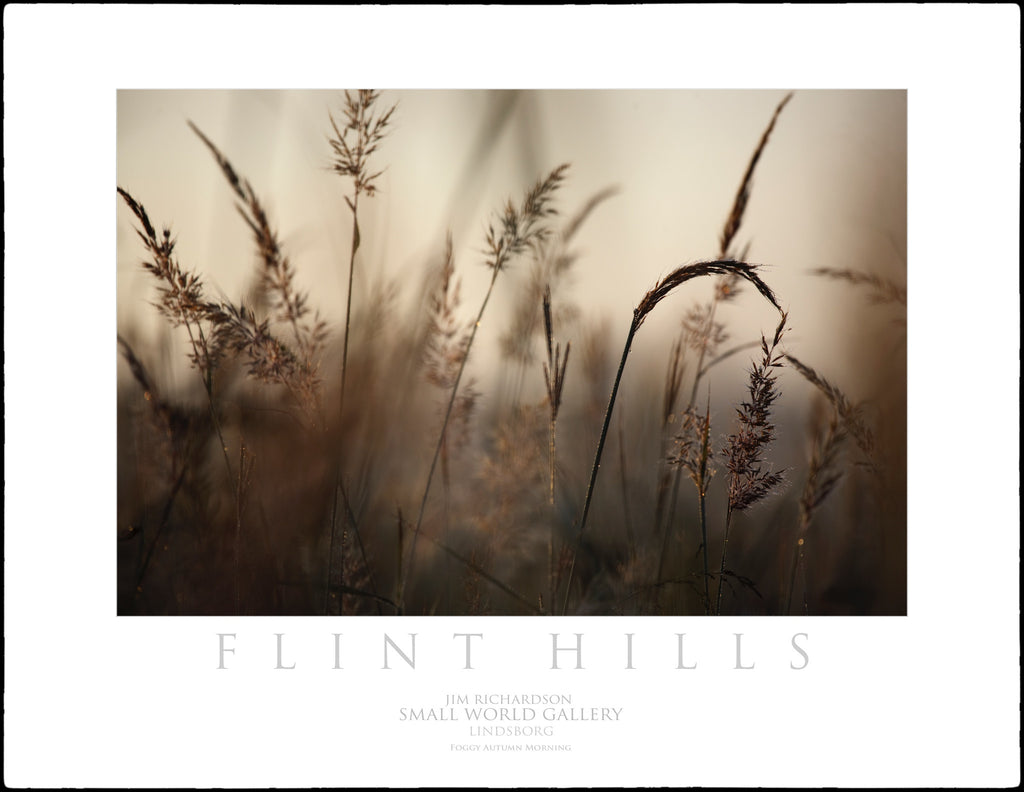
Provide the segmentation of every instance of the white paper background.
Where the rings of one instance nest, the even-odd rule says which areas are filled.
[[[305,786],[572,785],[1013,786],[1019,782],[1019,207],[1020,18],[1017,6],[888,6],[874,7],[376,8],[151,8],[8,6],[4,8],[5,302],[5,783],[10,786]],[[114,214],[115,106],[117,88],[189,87],[337,88],[365,85],[480,87],[904,88],[909,90],[909,617],[885,619],[478,619],[116,618],[113,537],[115,498]],[[575,707],[623,707],[621,722],[558,726],[570,753],[488,755],[451,752],[466,724],[402,724],[398,708],[442,706],[446,693],[570,693]],[[551,670],[551,632],[584,634],[584,670]],[[417,668],[411,670],[392,652],[390,672],[381,669],[385,629],[401,647],[417,632]],[[228,670],[217,671],[217,633],[236,633]],[[464,671],[463,632],[485,633],[474,649],[474,671]],[[686,633],[686,662],[697,670],[677,670],[676,633]],[[806,633],[807,669],[789,644],[793,633]],[[295,670],[275,670],[275,633],[284,633],[284,661]],[[743,633],[743,661],[754,670],[735,670],[735,633]],[[634,670],[625,670],[625,633],[634,633]],[[342,670],[334,670],[333,632],[342,632]]]

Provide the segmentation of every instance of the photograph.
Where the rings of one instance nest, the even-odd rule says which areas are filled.
[[[4,6],[4,784],[11,788],[1016,788],[1020,782],[1020,9],[1017,5],[247,6],[13,5]]]
[[[905,91],[391,91],[340,89],[336,91],[118,91],[117,162],[117,608],[120,615],[902,615],[906,613],[907,96]]]

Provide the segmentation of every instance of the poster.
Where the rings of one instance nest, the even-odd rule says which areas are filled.
[[[582,74],[525,71],[531,42],[541,29],[580,60],[597,65],[597,51],[574,40],[574,23],[615,30],[614,16],[577,17],[482,10],[400,9],[400,17],[366,8],[304,15],[273,8],[233,17],[190,10],[119,12],[12,8],[4,16],[10,42],[18,42],[18,23],[47,31],[44,44],[8,51],[6,150],[32,152],[37,178],[21,179],[17,160],[8,154],[8,194],[24,189],[25,222],[8,199],[8,259],[37,263],[23,268],[6,267],[33,307],[58,281],[52,317],[47,322],[8,299],[9,414],[16,415],[27,397],[36,421],[9,421],[6,603],[8,784],[172,786],[715,785],[1009,785],[1018,755],[1019,653],[1014,604],[1018,507],[1011,499],[976,498],[957,489],[972,472],[934,461],[977,457],[976,437],[1013,436],[1011,341],[1019,336],[1019,304],[1013,302],[1015,191],[1004,192],[1013,163],[997,158],[1019,150],[1018,68],[1001,68],[1000,56],[1019,65],[1019,48],[1000,43],[983,49],[983,57],[947,63],[921,42],[912,71],[892,45],[925,12],[755,9],[732,46],[750,38],[736,63],[678,78],[706,61],[694,54],[715,48],[693,33],[726,21],[712,9],[631,9],[629,28],[659,38],[670,22],[682,33],[661,49],[631,45],[643,66]],[[229,606],[253,592],[225,541],[219,588],[202,576],[162,591],[145,578],[142,615],[130,615],[139,598],[117,585],[124,560],[121,540],[115,554],[107,537],[112,523],[125,543],[143,548],[132,570],[148,569],[147,555],[162,549],[149,516],[150,537],[122,537],[134,525],[115,495],[124,452],[114,437],[125,438],[116,407],[128,357],[110,355],[112,325],[124,334],[123,295],[146,292],[122,280],[121,258],[137,265],[145,251],[125,252],[122,232],[131,237],[132,212],[123,195],[113,218],[108,204],[96,205],[102,186],[147,187],[120,159],[124,147],[139,143],[122,127],[132,116],[120,110],[149,89],[261,88],[263,102],[292,102],[276,91],[297,86],[336,89],[361,82],[408,87],[382,148],[432,174],[427,135],[412,136],[410,119],[429,123],[424,101],[414,88],[613,88],[634,101],[636,119],[669,117],[676,89],[700,88],[707,99],[699,124],[731,119],[719,135],[743,134],[714,203],[686,194],[698,241],[649,254],[656,264],[630,267],[628,279],[609,270],[594,279],[614,287],[595,290],[586,301],[626,307],[626,319],[611,323],[611,347],[621,346],[630,310],[668,280],[682,262],[717,259],[716,237],[741,182],[744,164],[793,85],[795,97],[780,112],[756,171],[750,199],[803,187],[821,200],[866,189],[868,197],[836,226],[848,236],[822,234],[849,250],[855,231],[879,218],[862,214],[872,206],[891,219],[884,189],[894,171],[883,145],[870,150],[877,180],[847,172],[772,168],[772,154],[802,140],[790,119],[800,120],[803,106],[835,96],[832,91],[873,89],[879,100],[906,92],[906,303],[911,303],[903,328],[895,322],[886,337],[905,335],[908,401],[906,603],[883,597],[888,615],[837,615],[861,601],[847,592],[828,608],[812,599],[806,606],[831,615],[777,615],[798,612],[808,597],[785,587],[785,574],[754,597],[736,571],[725,590],[723,615],[705,618],[701,610],[723,607],[716,597],[700,595],[704,578],[717,586],[726,576],[699,577],[696,596],[655,598],[655,606],[621,608],[622,597],[598,598],[600,616],[528,614],[493,590],[510,545],[496,544],[487,563],[473,556],[455,562],[489,582],[476,615],[464,600],[472,575],[460,575],[455,607],[411,600],[407,616],[320,616],[314,598],[265,600],[254,611],[263,615],[208,615],[211,601]],[[147,123],[181,128],[209,167],[194,209],[219,232],[223,223],[244,241],[247,228],[233,210],[231,180],[224,181],[223,159],[242,171],[254,163],[263,178],[294,175],[296,161],[283,158],[267,169],[261,147],[268,122],[289,126],[272,111],[250,129],[215,142],[216,111],[202,119],[149,109],[139,115]],[[256,59],[260,66],[239,68],[247,34],[264,40],[257,31],[300,30],[323,36],[327,19],[350,31],[334,43],[344,54],[282,42],[280,55]],[[976,335],[943,333],[952,296],[970,316],[975,275],[950,250],[996,262],[978,291],[990,305],[983,344]],[[454,259],[465,279],[462,296],[474,305],[486,289],[472,251],[485,247],[487,211],[474,200],[456,233],[462,242]],[[958,430],[939,437],[923,431],[951,411],[951,384],[927,391],[928,374],[953,361],[984,382],[956,414],[964,415]],[[751,205],[739,236],[751,235],[751,259],[777,260],[787,201]],[[616,225],[624,235],[658,218],[657,205],[636,212],[620,194],[593,213],[596,230],[589,239],[599,254],[614,245]],[[498,152],[480,196],[514,194],[530,185],[529,179],[508,179],[509,163],[547,173],[557,163],[539,163],[541,147]],[[662,367],[672,342],[656,311],[637,333],[629,377],[645,354]],[[360,224],[363,262],[413,255],[387,251],[387,212],[371,209]],[[464,62],[480,63],[485,38],[502,42],[525,59],[508,72],[499,66],[467,84]],[[156,234],[166,216],[180,237],[179,256],[188,242],[190,208],[131,193],[152,212]],[[967,20],[997,37],[1006,8],[931,14],[960,35]],[[443,51],[461,53],[437,73],[410,79],[410,64],[433,63],[421,34],[425,28],[452,41]],[[282,221],[283,246],[299,272],[317,241],[306,226]],[[567,214],[613,182],[582,169]],[[1012,447],[993,460],[984,478],[1013,493]],[[626,146],[623,163],[656,171],[665,148]],[[836,141],[864,146],[863,129],[871,126],[849,108]],[[555,126],[550,94],[524,91],[523,108]],[[581,508],[589,461],[557,480],[575,491],[564,501]],[[565,613],[584,614],[584,593],[602,590],[562,581]],[[181,182],[177,152],[155,145],[149,159]],[[865,63],[839,54],[878,40],[880,57]],[[731,412],[727,400],[715,407],[716,435],[729,437]],[[597,501],[596,523],[617,524],[615,498]],[[779,319],[757,312],[751,329],[769,341]],[[383,202],[399,176],[385,169],[380,196],[366,196],[361,209]],[[237,294],[244,284],[217,270],[212,277],[222,294]],[[617,188],[627,195],[641,191],[620,162]],[[687,574],[695,548],[690,537],[674,556]],[[823,371],[829,348],[802,341]],[[320,201],[350,219],[338,190]],[[570,532],[564,543],[572,561],[580,560],[580,541]],[[733,558],[756,558],[750,547],[744,555],[739,517]],[[351,591],[335,587],[341,613],[354,606]],[[622,464],[605,462],[602,483],[623,475]],[[957,93],[969,66],[981,72],[969,91]],[[481,23],[500,19],[502,33],[480,37]],[[270,197],[268,214],[287,216],[287,202]],[[985,196],[1003,197],[983,204],[973,180],[986,174]],[[844,29],[826,53],[822,29]],[[981,141],[972,118],[994,118]],[[804,485],[805,470],[790,483],[790,504]],[[611,134],[570,138],[599,147]],[[45,357],[20,328],[62,365],[43,367]],[[940,144],[948,139],[977,141],[978,149]],[[352,234],[337,233],[335,244],[342,255]],[[14,67],[31,63],[34,87]],[[802,52],[800,63],[779,59],[778,52]],[[328,315],[336,323],[342,307],[337,294]],[[661,220],[661,231],[675,234],[678,220]],[[474,371],[486,398],[486,366]],[[783,297],[780,306],[796,317],[800,308]],[[406,565],[394,582],[416,581]],[[430,594],[435,602],[451,603],[451,592]],[[35,229],[24,249],[18,229]],[[300,161],[312,174],[325,160]],[[750,95],[716,93],[712,89],[746,89]],[[621,397],[638,401],[627,379]],[[942,220],[954,206],[961,225]],[[285,585],[294,582],[291,566],[280,572]],[[83,53],[82,28],[95,31]],[[341,114],[341,94],[325,104]],[[704,145],[699,163],[712,161],[712,149]],[[514,526],[495,516],[492,531]],[[424,199],[422,213],[444,214]],[[767,53],[763,31],[777,31]],[[44,759],[56,745],[63,761]],[[622,115],[601,119],[610,130]],[[998,255],[985,253],[985,244],[998,244]],[[117,260],[117,278],[103,262]],[[500,478],[502,459],[489,459]]]

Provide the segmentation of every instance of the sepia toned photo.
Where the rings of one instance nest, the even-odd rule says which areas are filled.
[[[13,5],[4,6],[5,784],[13,788],[558,787],[1015,788],[1020,782],[1019,421],[1020,8],[1016,5],[250,6]],[[983,580],[984,596],[966,596],[959,580]]]
[[[120,91],[117,96],[117,613],[121,615],[689,615],[905,615],[907,606],[907,95],[905,91]]]

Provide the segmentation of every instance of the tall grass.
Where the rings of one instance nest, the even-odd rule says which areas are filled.
[[[494,222],[489,225],[486,236],[487,264],[493,274],[462,352],[436,446],[427,476],[416,522],[414,528],[409,560],[403,567],[398,603],[401,611],[404,601],[405,589],[415,557],[415,552],[438,459],[444,446],[445,436],[458,395],[458,390],[470,351],[500,273],[519,255],[538,244],[549,232],[544,221],[555,213],[550,205],[553,194],[561,184],[568,166],[563,164],[552,171],[545,179],[539,180],[524,198],[520,207],[508,201],[498,219],[497,228]]]
[[[609,426],[624,369],[636,334],[649,314],[674,290],[691,279],[713,275],[723,275],[746,279],[774,306],[781,310],[773,292],[756,273],[756,267],[742,262],[732,261],[714,261],[680,266],[645,294],[633,312],[633,318],[630,325],[608,403],[579,523],[576,544],[570,566],[565,602],[563,613],[567,612],[577,557],[582,543]]]
[[[712,259],[688,256],[635,302],[620,350],[566,275],[587,259],[570,246],[619,191],[600,190],[573,212],[555,211],[571,176],[566,163],[543,173],[518,201],[509,200],[484,224],[482,262],[488,277],[478,294],[467,292],[451,234],[424,262],[412,310],[394,309],[398,288],[382,283],[363,304],[353,304],[354,281],[384,268],[363,249],[360,211],[387,165],[380,145],[391,133],[395,107],[374,90],[344,93],[341,120],[328,113],[326,155],[346,185],[348,256],[338,265],[348,283],[343,316],[329,322],[316,308],[317,289],[305,283],[302,261],[289,254],[263,198],[207,134],[188,124],[223,176],[256,253],[253,288],[244,299],[211,295],[200,262],[181,263],[170,229],[157,230],[138,195],[117,187],[126,218],[135,225],[156,309],[167,325],[161,351],[119,327],[118,346],[125,376],[119,385],[118,612],[126,614],[673,614],[890,612],[902,573],[892,556],[856,545],[879,524],[899,532],[899,483],[905,475],[905,448],[898,434],[899,402],[856,403],[802,358],[799,333],[801,306],[776,293],[740,241],[755,172],[790,94],[777,105],[743,174]],[[890,274],[823,265],[811,274],[867,293],[896,315],[906,310],[906,292]],[[680,316],[679,336],[663,345],[669,361],[660,383],[633,351],[639,337],[654,350],[660,339],[639,332],[654,312]],[[498,301],[511,308],[499,338],[500,387],[481,377],[480,328]],[[735,336],[725,304],[774,316],[759,340]],[[741,370],[741,355],[755,347],[744,396],[735,401],[710,371]],[[176,384],[164,360],[182,342],[195,377]],[[863,560],[855,575],[836,560],[853,548]],[[735,417],[727,437],[718,436],[723,409]],[[710,299],[684,299],[711,278]],[[895,415],[897,431],[874,423]],[[402,145],[403,129],[388,144]]]

